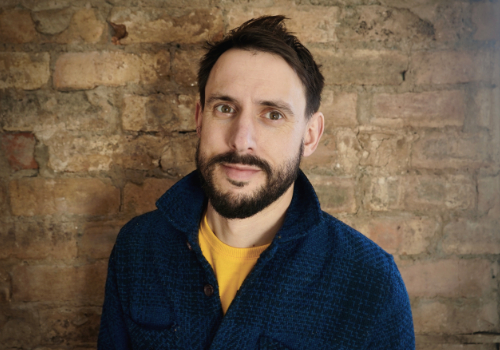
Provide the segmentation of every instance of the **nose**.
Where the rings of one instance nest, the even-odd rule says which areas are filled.
[[[255,141],[255,128],[253,122],[253,117],[251,113],[242,111],[238,116],[233,119],[229,132],[228,138],[231,149],[239,153],[243,153],[254,152],[256,144]]]

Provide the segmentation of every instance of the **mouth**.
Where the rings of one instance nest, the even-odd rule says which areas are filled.
[[[238,182],[248,182],[257,174],[262,171],[259,167],[248,165],[241,164],[225,163],[221,163],[222,167],[228,179]]]

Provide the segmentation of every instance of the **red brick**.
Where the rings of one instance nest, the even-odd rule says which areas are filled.
[[[332,134],[337,127],[355,127],[358,125],[356,108],[357,108],[357,99],[358,97],[356,93],[335,93],[330,90],[325,90],[322,95],[322,100],[320,110],[324,115],[325,119],[325,133]]]
[[[195,133],[190,133],[171,138],[162,150],[160,162],[161,169],[170,176],[175,178],[179,178],[186,175],[196,169],[195,160],[195,152],[198,139]]]
[[[286,22],[287,28],[298,36],[299,40],[303,42],[319,42],[321,43],[337,41],[336,34],[336,28],[338,24],[339,11],[338,7],[330,6],[326,7],[306,6],[294,6],[272,7],[259,8],[254,6],[253,2],[251,7],[243,6],[230,6],[227,16],[229,29],[232,29],[239,26],[246,21],[255,18],[265,15],[284,15],[292,20]]]
[[[434,51],[432,52],[418,52],[414,54],[411,60],[411,67],[407,77],[419,84],[453,84],[470,82],[475,81],[490,81],[493,64],[493,58],[490,52],[486,51]]]
[[[301,165],[304,170],[327,173],[332,173],[344,175],[351,175],[357,172],[359,161],[361,154],[361,148],[356,134],[352,129],[344,128],[337,128],[332,135],[324,134],[315,152],[310,156],[302,159]]]
[[[2,147],[11,167],[13,170],[32,169],[37,169],[38,165],[34,157],[34,150],[36,141],[33,134],[27,133],[19,133],[15,134],[4,134],[1,139]]]
[[[0,52],[0,89],[14,88],[28,90],[34,90],[43,86],[48,82],[50,75],[49,65],[50,61],[50,55],[46,53]]]
[[[465,97],[461,91],[437,91],[433,92],[392,94],[376,94],[373,98],[373,117],[370,123],[383,126],[390,126],[399,128],[404,126],[427,127],[462,126],[464,121],[465,111]]]
[[[384,133],[363,133],[358,133],[358,137],[362,151],[362,156],[359,164],[363,166],[369,166],[378,167],[392,173],[400,172],[405,170],[408,168],[410,152],[410,143],[411,139],[405,135],[397,134],[388,132]]]
[[[123,100],[124,104],[122,115],[122,125],[124,130],[135,131],[160,131],[164,132],[175,131],[191,131],[196,129],[194,114],[195,101],[196,97],[192,95],[176,95],[172,94],[166,95],[157,94],[152,96],[148,96],[126,95]]]
[[[11,257],[21,259],[70,259],[76,257],[76,242],[77,228],[75,224],[70,222],[61,222],[47,219],[33,221],[29,220],[17,220],[13,222],[1,222],[0,235],[2,243],[0,247],[0,258],[6,258]]]
[[[95,305],[100,305],[103,301],[107,264],[103,262],[98,262],[93,264],[80,266],[62,266],[52,265],[30,266],[15,266],[12,273],[13,279],[13,300],[26,302],[37,301],[47,301],[56,302],[69,301],[81,303],[89,303]]]
[[[469,134],[453,132],[446,133],[434,131],[421,133],[420,137],[413,145],[411,162],[413,167],[418,168],[429,168],[433,169],[446,168],[477,168],[487,164],[489,147],[488,142],[488,135],[483,133]]]
[[[419,300],[412,304],[412,311],[415,330],[416,334],[468,334],[476,332],[496,332],[498,329],[499,319],[496,301],[479,300],[475,299],[461,299],[456,302],[435,300]]]
[[[65,53],[58,58],[55,65],[54,79],[54,85],[58,90],[83,89],[91,89],[99,85],[112,86],[121,86],[129,83],[142,84],[151,84],[167,77],[170,70],[170,56],[168,51],[160,51],[155,54],[146,54],[138,55],[115,51],[116,52],[97,52],[72,53]]]
[[[156,201],[176,182],[170,179],[157,179],[151,178],[145,180],[141,186],[130,183],[126,183],[124,190],[124,202],[125,210],[133,212],[136,214],[142,214],[146,212],[156,210]]]
[[[201,43],[214,37],[221,36],[223,29],[223,24],[221,11],[216,8],[211,9],[191,8],[180,10],[153,8],[145,8],[141,9],[126,7],[113,7],[110,17],[110,21],[117,24],[122,24],[126,26],[128,36],[120,40],[120,44],[144,43],[170,43],[175,42],[185,44]]]
[[[447,260],[404,262],[399,263],[399,268],[408,292],[411,297],[480,297],[488,295],[495,289],[496,283],[495,277],[498,273],[498,265],[487,260],[476,259],[472,260],[448,259]]]
[[[0,10],[0,43],[9,43],[22,44],[31,42],[37,38],[37,33],[33,22],[30,15],[30,11],[18,9],[6,10]]]
[[[86,223],[83,229],[83,234],[79,240],[78,249],[78,257],[87,257],[97,259],[109,257],[117,236],[120,230],[127,221],[105,221],[103,222],[90,222]]]
[[[474,3],[472,6],[472,21],[476,27],[476,30],[474,34],[474,40],[500,40],[500,3],[486,2],[482,2],[480,3]]]
[[[357,205],[355,195],[356,181],[352,178],[342,178],[335,176],[308,175],[309,179],[313,185],[318,196],[322,209],[327,212],[332,214],[343,213],[353,213],[357,211]]]
[[[97,215],[104,215],[118,212],[120,201],[120,191],[115,187],[95,178],[63,178],[55,179],[33,178],[25,178],[11,181],[10,186],[10,198],[13,214],[21,216],[64,214]]]
[[[427,252],[431,246],[431,242],[437,233],[440,227],[439,222],[432,218],[428,217],[417,217],[409,215],[402,215],[400,216],[393,216],[359,219],[354,222],[352,226],[379,245],[390,254],[407,255],[421,254]]]
[[[472,221],[461,218],[447,224],[444,228],[444,236],[441,244],[441,248],[445,254],[500,254],[500,235],[498,235],[498,229],[500,226],[500,221],[483,219],[479,221]]]
[[[71,345],[72,350],[76,344],[96,343],[98,335],[101,312],[101,307],[87,307],[81,308],[65,307],[40,310],[40,327],[42,338],[42,342],[46,344],[55,344],[61,347]]]
[[[331,50],[313,49],[311,51],[317,62],[322,65],[322,72],[325,77],[325,81],[326,85],[347,85],[351,84],[360,85],[398,85],[403,82],[402,73],[408,69],[408,57],[396,51],[354,50],[347,50],[336,52]]]

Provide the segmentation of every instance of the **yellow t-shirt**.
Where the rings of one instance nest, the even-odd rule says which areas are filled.
[[[205,215],[200,225],[199,234],[199,243],[203,254],[212,267],[216,276],[219,287],[220,297],[224,314],[225,314],[241,285],[256,263],[260,255],[269,245],[269,244],[263,246],[247,248],[236,248],[225,244],[217,238],[209,226]]]

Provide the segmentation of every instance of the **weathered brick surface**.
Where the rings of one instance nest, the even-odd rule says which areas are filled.
[[[357,101],[358,97],[356,93],[335,93],[330,90],[325,90],[322,95],[321,105],[319,110],[324,114],[325,120],[325,133],[332,134],[337,127],[355,127],[358,125],[357,116]]]
[[[349,178],[335,178],[317,175],[310,175],[309,178],[317,193],[322,209],[330,213],[354,213],[357,209],[357,205],[355,195],[355,191],[356,183],[355,179]]]
[[[361,155],[361,147],[358,139],[354,131],[348,128],[339,128],[334,130],[333,135],[327,136],[321,140],[315,152],[310,156],[302,159],[301,165],[305,170],[323,173],[352,174],[356,172],[358,168],[359,159]]]
[[[367,43],[372,45],[377,44],[382,44],[387,47],[401,46],[405,46],[411,43],[434,40],[435,30],[431,23],[418,17],[415,13],[406,9],[373,5],[371,6],[359,6],[345,9],[342,13],[341,19],[344,24],[338,32],[339,40],[346,43],[359,42]]]
[[[142,185],[136,185],[132,183],[128,183],[124,188],[124,203],[125,209],[139,215],[156,209],[156,201],[176,182],[169,179],[156,179],[152,178],[150,179],[146,179]]]
[[[490,294],[495,289],[497,284],[495,279],[498,272],[498,265],[487,260],[481,260],[477,259],[471,260],[448,259],[444,260],[428,261],[402,262],[398,265],[408,292],[411,297],[453,297],[457,298],[466,297],[480,297]]]
[[[163,148],[161,152],[160,166],[162,171],[173,177],[178,177],[186,175],[195,169],[195,151],[198,138],[195,133],[190,133],[173,138],[170,138]]]
[[[166,79],[169,74],[170,68],[170,56],[168,51],[160,51],[155,54],[143,54],[139,55],[108,51],[102,52],[95,52],[75,53],[67,53],[62,55],[57,59],[55,69],[53,81],[55,87],[60,90],[79,89],[91,89],[99,85],[112,86],[120,86],[128,83],[145,84],[155,83],[158,79]]]
[[[4,10],[0,9],[0,43],[14,43],[16,44],[29,43],[37,38],[37,33],[29,11],[20,9]]]
[[[412,309],[415,331],[418,334],[468,334],[476,332],[489,332],[498,330],[499,324],[497,305],[496,301],[483,301],[475,299],[460,299],[457,303],[426,299],[422,299],[412,304]]]
[[[118,7],[112,9],[110,19],[111,22],[125,25],[129,36],[119,41],[123,44],[142,43],[142,42],[153,43],[157,43],[174,42],[186,44],[201,43],[214,37],[218,37],[222,34],[223,26],[222,16],[219,10],[215,8],[211,9],[198,9],[172,10],[149,8],[138,9],[134,8]]]
[[[478,210],[481,215],[486,215],[492,218],[500,218],[500,175],[488,176],[486,174],[478,178]]]
[[[123,138],[117,135],[109,136],[98,136],[89,134],[78,136],[72,133],[62,131],[53,133],[51,129],[47,134],[51,137],[44,140],[44,144],[48,147],[49,153],[49,159],[47,165],[56,172],[80,172],[109,170],[115,155],[120,155],[123,151],[122,140]]]
[[[34,90],[42,87],[48,82],[50,75],[49,65],[50,57],[49,53],[45,52],[35,53],[9,52],[0,52],[0,89],[13,88],[28,90]]]
[[[277,15],[282,14],[292,19],[287,27],[299,37],[302,42],[318,42],[322,43],[336,41],[336,28],[339,12],[338,7],[292,6],[258,8],[250,6],[244,6],[240,7],[231,7],[227,15],[229,27],[231,29],[236,27],[247,20],[265,15]]]
[[[48,220],[24,221],[17,220],[13,222],[0,222],[0,235],[2,243],[0,247],[0,258],[37,259],[71,259],[76,257],[77,247],[76,243],[77,227],[75,223],[69,222],[61,222],[49,219]]]
[[[176,95],[172,94],[164,95],[157,94],[152,96],[148,96],[126,95],[123,100],[124,106],[123,105],[122,123],[123,129],[129,131],[160,131],[164,132],[177,131],[191,131],[196,129],[194,118],[196,98],[191,95]]]
[[[487,133],[468,134],[458,133],[429,132],[423,133],[413,145],[412,159],[411,162],[413,167],[422,168],[431,168],[435,169],[442,168],[453,168],[480,167],[488,162],[488,151],[489,145]]]
[[[198,63],[199,59],[203,54],[203,50],[191,50],[189,51],[176,51],[175,56],[173,63],[173,70],[174,78],[177,83],[182,86],[190,87],[197,86],[197,75]]]
[[[10,304],[6,305],[0,305],[0,343],[4,349],[8,349],[31,348],[36,346],[40,342],[41,338],[37,313],[32,307],[21,304]]]
[[[7,134],[1,135],[1,145],[10,165],[13,170],[30,169],[35,169],[39,167],[34,157],[35,139],[33,134],[25,133],[18,133],[16,134]]]
[[[65,8],[60,10],[51,10],[35,12],[33,16],[37,24],[37,30],[43,33],[52,34],[57,34],[46,37],[41,41],[45,42],[63,44],[74,44],[82,42],[87,43],[98,43],[106,28],[104,21],[98,19],[95,10],[88,8],[83,8],[73,11],[69,8]]]
[[[403,54],[396,51],[354,50],[346,50],[342,52],[334,52],[330,50],[311,49],[316,60],[322,65],[322,71],[325,77],[327,85],[347,85],[351,84],[362,85],[400,85],[403,81],[403,72],[407,71],[408,67],[408,57]]]
[[[360,133],[358,137],[361,147],[361,152],[362,156],[360,160],[360,165],[365,166],[370,166],[382,168],[386,171],[395,172],[402,171],[408,168],[410,156],[410,145],[411,137],[403,134],[393,133],[388,132],[386,133]]]
[[[419,344],[417,343],[416,350],[496,350],[496,344],[425,344],[427,343]]]
[[[88,257],[96,259],[103,258],[105,259],[109,257],[119,231],[127,221],[108,221],[90,222],[84,225],[83,229],[83,233],[78,242],[78,257]]]
[[[444,176],[422,175],[420,176],[404,176],[374,177],[365,181],[367,190],[364,200],[365,207],[370,210],[379,211],[386,211],[396,209],[415,210],[419,211],[452,210],[462,210],[472,208],[476,200],[476,194],[475,185],[472,179],[463,175],[450,175]]]
[[[441,245],[443,252],[450,254],[500,254],[500,236],[498,232],[500,225],[500,220],[491,220],[471,221],[463,218],[452,221],[445,226],[443,230],[444,236]],[[474,236],[474,239],[469,238]]]
[[[98,334],[101,311],[101,307],[87,307],[83,308],[63,307],[65,308],[46,309],[39,311],[40,317],[42,341],[47,344],[56,344],[59,346],[79,344],[90,342],[96,342]]]
[[[115,164],[123,167],[127,169],[146,170],[157,169],[161,163],[161,159],[164,149],[170,144],[174,147],[174,141],[171,140],[171,137],[165,137],[149,135],[143,135],[138,137],[132,136],[128,136],[120,141],[122,142],[121,146],[124,151],[115,154]],[[179,147],[179,152],[188,152],[188,149],[182,149],[180,144]],[[175,156],[173,156],[168,158],[169,161],[175,161]]]
[[[465,98],[463,92],[454,90],[456,91],[443,91],[416,93],[390,94],[378,94],[373,96],[373,116],[370,122],[376,125],[399,127],[404,126],[429,127],[459,126],[463,125],[465,114]]]
[[[32,178],[23,178],[25,179],[13,180],[10,184],[10,198],[13,215],[29,216],[38,215],[65,214],[102,215],[108,214],[117,213],[120,201],[120,197],[119,190],[111,185],[95,178],[66,178],[54,179]]]
[[[374,241],[390,254],[407,255],[412,255],[425,253],[430,250],[432,240],[438,232],[440,225],[436,219],[429,217],[416,217],[409,214],[404,216],[388,216],[373,218],[364,218],[353,223],[353,227]]]
[[[13,280],[13,300],[26,302],[31,301],[71,301],[81,303],[89,303],[97,306],[101,304],[103,300],[107,263],[101,262],[97,262],[92,264],[77,266],[44,265],[36,266],[17,266],[13,268],[12,276]]]
[[[474,81],[490,81],[493,64],[493,58],[490,51],[430,51],[428,52],[418,52],[413,55],[411,61],[411,65],[408,77],[413,80],[418,84],[449,84],[464,83]]]
[[[472,21],[476,27],[476,30],[474,34],[474,40],[500,40],[500,5],[498,2],[494,3],[490,2],[482,2],[473,4],[472,9]]]

